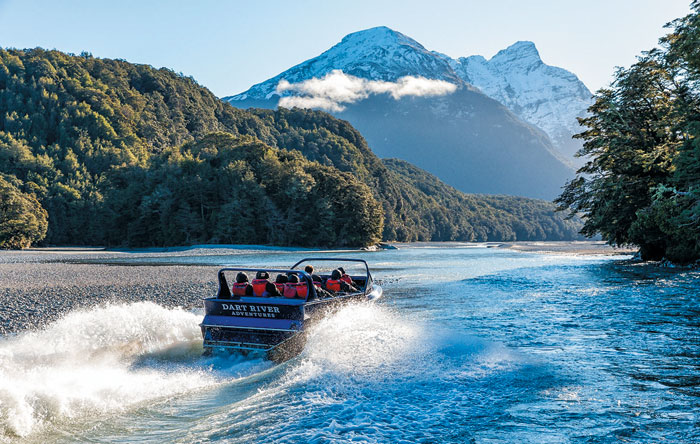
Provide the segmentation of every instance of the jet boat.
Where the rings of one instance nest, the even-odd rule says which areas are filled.
[[[224,351],[260,355],[277,362],[282,362],[298,354],[303,349],[309,328],[321,318],[340,306],[352,302],[372,301],[382,296],[382,288],[374,282],[366,261],[359,259],[335,258],[304,258],[288,269],[222,268],[218,273],[218,291],[216,297],[204,299],[205,316],[201,324],[205,354]],[[298,276],[299,283],[286,285],[282,296],[250,295],[235,295],[228,283],[227,277],[241,272],[253,274],[260,272]],[[353,291],[341,292],[326,291],[327,283],[331,277],[330,273],[311,276],[304,270],[305,266],[311,264],[325,264],[350,266],[359,273],[344,276],[346,282],[350,283]],[[288,285],[296,285],[296,295],[291,297]]]

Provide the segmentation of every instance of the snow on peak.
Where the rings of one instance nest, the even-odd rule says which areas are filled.
[[[502,103],[525,120],[543,129],[558,146],[572,146],[571,135],[582,131],[576,118],[583,116],[592,102],[592,94],[576,75],[564,69],[547,65],[541,61],[536,45],[529,41],[520,41],[500,51],[489,60],[481,56],[472,56],[452,61],[451,65],[457,74],[464,80],[480,89],[486,94]],[[568,151],[575,150],[569,147]]]
[[[370,80],[377,80],[393,82],[403,77],[411,76],[450,81],[455,84],[463,82],[454,72],[447,61],[437,57],[427,50],[419,43],[401,33],[384,26],[381,26],[348,34],[337,44],[318,56],[293,67],[273,78],[254,86],[244,93],[228,98],[230,101],[250,99],[268,99],[274,95],[278,84],[283,80],[292,83],[297,83],[314,78],[321,78],[336,70],[340,70],[349,75]]]
[[[500,51],[498,54],[503,54],[514,53],[522,55],[533,55],[539,58],[539,53],[534,42],[530,41],[517,41],[515,43]]]
[[[544,64],[535,45],[532,41],[519,41],[500,51],[489,60],[479,55],[464,57],[455,60],[444,54],[428,50],[412,38],[385,26],[379,26],[348,34],[338,43],[318,56],[297,65],[262,83],[255,85],[246,92],[224,99],[230,101],[271,99],[275,94],[284,97],[301,94],[297,89],[278,89],[279,83],[297,84],[314,79],[323,79],[338,70],[348,76],[371,81],[394,82],[406,77],[416,77],[446,81],[461,87],[475,86],[488,96],[500,102],[525,120],[541,128],[560,146],[571,144],[571,135],[580,132],[576,118],[585,114],[587,108],[592,102],[590,91],[574,74],[561,68]]]
[[[490,63],[500,65],[507,66],[511,68],[516,66],[522,69],[534,69],[538,66],[543,64],[538,51],[534,43],[529,41],[519,41],[514,44],[498,52],[490,61]]]
[[[418,50],[425,51],[425,49],[420,43],[401,33],[385,26],[379,26],[347,34],[337,46],[380,46],[386,48],[393,46],[406,46],[413,47]]]

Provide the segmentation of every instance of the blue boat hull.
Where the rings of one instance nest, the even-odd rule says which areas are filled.
[[[200,326],[202,331],[204,348],[206,353],[225,351],[232,351],[263,356],[268,359],[278,362],[286,360],[300,353],[305,344],[307,332],[314,323],[341,305],[353,302],[373,300],[381,295],[381,287],[375,286],[372,292],[365,294],[353,294],[309,302],[276,298],[265,298],[243,297],[239,300],[230,300],[213,298],[205,300],[205,317]]]

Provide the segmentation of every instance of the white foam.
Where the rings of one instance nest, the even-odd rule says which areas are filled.
[[[131,304],[112,305],[86,311],[73,312],[42,330],[0,340],[0,440],[13,436],[26,436],[51,421],[122,410],[145,401],[168,397],[216,383],[215,376],[199,367],[188,367],[161,360],[148,365],[139,364],[139,360],[151,354],[170,357],[197,356],[201,353],[201,338],[198,324],[200,317],[179,309],[167,309],[148,302]]]

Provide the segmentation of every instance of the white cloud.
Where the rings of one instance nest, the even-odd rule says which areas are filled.
[[[276,92],[281,95],[285,93],[292,93],[293,95],[282,96],[278,105],[283,107],[318,108],[330,111],[343,111],[344,105],[368,98],[371,94],[388,94],[397,100],[406,96],[413,96],[424,97],[445,95],[453,92],[458,88],[454,84],[441,80],[428,79],[423,77],[407,76],[399,78],[396,82],[378,81],[368,80],[345,74],[340,70],[335,70],[320,78],[314,78],[297,83],[291,83],[282,79],[277,86]]]

